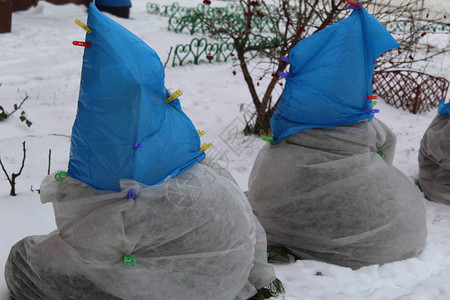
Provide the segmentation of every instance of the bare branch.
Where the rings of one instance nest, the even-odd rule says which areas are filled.
[[[1,157],[0,160],[0,164],[5,175],[6,175],[7,179],[11,185],[12,183],[12,181],[2,162]]]
[[[207,28],[208,34],[223,41],[233,41],[239,64],[237,65],[241,70],[250,93],[252,101],[255,107],[255,118],[251,118],[252,125],[247,124],[246,132],[270,134],[270,118],[275,110],[282,94],[279,85],[280,81],[276,74],[280,71],[284,72],[288,65],[281,57],[287,56],[296,44],[304,38],[321,30],[346,17],[352,11],[346,9],[346,1],[340,0],[278,0],[269,2],[265,0],[238,0],[237,6],[241,9],[227,14],[226,10],[222,10],[219,21],[216,14],[203,14],[200,18]],[[414,64],[425,69],[427,60],[443,55],[450,51],[449,47],[442,49],[435,49],[425,42],[424,36],[431,25],[446,24],[440,15],[427,12],[422,6],[422,0],[406,0],[399,6],[393,5],[391,0],[368,0],[364,2],[365,8],[384,25],[395,29],[393,33],[395,37],[401,44],[400,48],[387,53],[379,59],[376,66],[377,70],[383,70],[397,68],[411,68]],[[270,77],[264,84],[264,91],[258,94],[262,83],[262,78]],[[264,30],[267,26],[271,30]],[[256,84],[260,87],[256,89]]]
[[[25,164],[26,155],[25,140],[22,145],[23,145],[23,156],[21,165],[20,169],[18,173],[12,173],[10,177],[3,164],[0,158],[0,164],[4,173],[6,176],[9,182],[11,187],[10,194],[12,196],[16,196],[15,188],[16,178],[21,175],[23,169]]]

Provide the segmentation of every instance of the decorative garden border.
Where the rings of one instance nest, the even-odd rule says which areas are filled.
[[[425,73],[406,70],[395,70],[393,71],[383,71],[375,72],[373,78],[373,88],[375,93],[380,96],[389,104],[397,108],[401,108],[415,114],[428,111],[438,106],[440,100],[446,97],[449,86],[449,81],[442,77],[436,77]]]

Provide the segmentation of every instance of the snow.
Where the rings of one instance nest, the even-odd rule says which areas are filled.
[[[69,154],[71,127],[75,119],[83,49],[70,44],[75,40],[84,41],[84,31],[73,23],[76,18],[86,22],[86,7],[70,4],[59,6],[40,1],[38,6],[27,11],[13,13],[12,32],[0,35],[2,59],[0,63],[0,104],[8,112],[28,94],[29,100],[22,105],[26,115],[34,124],[29,128],[19,120],[20,112],[0,123],[0,156],[9,172],[18,172],[22,158],[22,142],[26,141],[27,154],[25,167],[21,176],[17,178],[17,197],[9,197],[9,185],[3,173],[0,174],[0,202],[3,208],[0,214],[0,266],[4,266],[11,246],[26,236],[47,234],[56,228],[52,206],[40,204],[39,194],[35,191],[48,171],[48,150],[52,150],[51,171],[66,170]],[[426,248],[418,257],[381,266],[375,265],[356,270],[309,260],[298,261],[292,264],[274,266],[278,277],[282,280],[288,292],[277,299],[337,299],[394,299],[403,300],[450,299],[450,206],[426,202],[428,217],[428,235]],[[205,64],[166,69],[166,84],[170,91],[182,90],[184,94],[181,99],[185,111],[198,129],[207,131],[201,141],[215,145],[207,153],[233,174],[243,190],[247,190],[247,180],[258,150],[265,143],[258,138],[245,136],[240,132],[243,128],[245,108],[252,103],[240,72],[229,64]],[[380,101],[377,106],[381,111],[378,117],[396,133],[398,141],[394,165],[402,171],[413,181],[418,177],[418,167],[417,156],[421,137],[434,116],[436,111],[415,115],[398,110]],[[146,14],[145,0],[134,0],[130,20],[111,17],[139,36],[158,52],[162,61],[166,60],[170,46],[189,42],[192,36],[167,32],[167,18]],[[428,72],[450,79],[450,59],[446,57],[429,67]],[[0,299],[9,299],[2,271],[0,277]],[[181,5],[195,6],[198,1],[180,0]],[[235,77],[232,70],[238,71]]]

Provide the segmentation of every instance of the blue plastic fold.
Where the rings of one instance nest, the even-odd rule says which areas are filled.
[[[446,116],[450,116],[450,102],[446,104],[444,99],[441,99],[439,103],[438,112],[438,113],[448,115]]]
[[[287,78],[282,98],[271,120],[274,144],[283,138],[304,129],[335,126],[357,123],[362,120],[372,120],[374,114],[367,111],[372,109],[372,101],[366,98],[372,94],[372,80],[375,64],[375,59],[384,52],[399,46],[399,45],[387,30],[372,16],[362,6],[360,10],[354,10],[350,16],[302,40],[290,51],[289,58],[291,64],[289,73],[290,77]]]
[[[147,185],[151,185],[159,183],[169,176],[174,176],[192,166],[204,158],[205,154],[199,151],[200,147],[199,135],[191,121],[183,112],[178,98],[166,104],[165,99],[170,96],[164,84],[165,73],[161,62],[156,52],[135,35],[103,14],[91,2],[89,6],[88,25],[93,32],[86,35],[86,41],[91,43],[91,47],[85,48],[82,71],[77,116],[73,126],[68,174],[73,177],[97,189],[116,191],[120,191],[119,183],[120,179],[131,179]]]

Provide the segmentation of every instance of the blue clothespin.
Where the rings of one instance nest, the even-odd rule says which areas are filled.
[[[381,111],[378,109],[364,109],[363,112],[369,114],[374,113],[378,113]]]
[[[282,56],[281,59],[282,60],[286,62],[290,63],[290,58],[288,57]]]
[[[279,71],[277,74],[281,77],[288,78],[292,77],[293,75],[291,74]]]
[[[138,149],[136,148],[141,148],[144,146],[142,145],[144,144],[140,143],[136,142],[138,143],[133,143],[133,148]]]
[[[129,192],[127,196],[127,200],[128,199],[132,198],[134,200],[138,199],[137,198],[134,188],[130,188]]]

